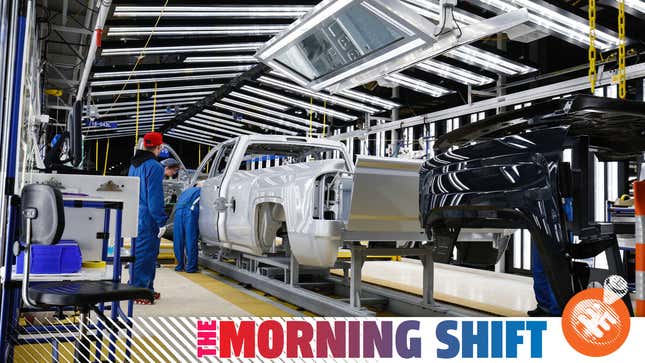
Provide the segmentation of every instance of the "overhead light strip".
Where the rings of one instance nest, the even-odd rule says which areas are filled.
[[[202,122],[205,124],[214,126],[219,128],[228,130],[243,134],[257,134],[254,132],[233,126],[231,126],[226,124],[227,121],[216,117],[208,117],[207,119],[205,115],[200,116],[196,115],[191,118],[191,120]]]
[[[393,74],[385,77],[383,77],[387,80],[398,84],[403,87],[411,89],[418,92],[429,94],[435,97],[439,97],[454,92],[439,86],[431,84],[427,82],[403,75],[404,74]]]
[[[449,64],[431,59],[417,63],[415,67],[429,73],[464,84],[478,86],[488,84],[496,81],[494,79],[471,72],[462,68],[456,67]]]
[[[113,16],[118,17],[156,17],[160,16],[167,17],[216,17],[239,18],[297,18],[305,14],[313,8],[312,6],[301,5],[287,6],[258,6],[254,5],[240,6],[219,6],[169,6],[164,9],[162,14],[162,7],[156,6],[116,6]]]
[[[442,55],[456,60],[498,73],[509,75],[518,75],[530,73],[536,71],[535,68],[523,65],[509,60],[490,52],[479,49],[470,45],[466,45],[464,46],[450,50]]]
[[[364,93],[356,91],[350,89],[339,92],[338,94],[357,101],[364,102],[387,109],[392,109],[401,107],[401,105],[395,102],[378,97],[374,96]]]
[[[247,135],[249,134],[245,134],[213,126],[210,125],[202,122],[198,122],[190,120],[188,120],[184,123],[193,125],[222,133],[233,135],[233,137],[235,137],[243,135]]]
[[[232,92],[228,95],[258,104],[278,110],[283,111],[288,111],[291,107],[266,100],[255,97],[238,92]]]
[[[254,65],[237,65],[233,66],[224,66],[202,67],[176,68],[153,70],[120,71],[108,72],[100,72],[94,73],[93,77],[94,79],[105,78],[111,78],[126,77],[130,76],[134,77],[143,76],[155,76],[171,74],[171,75],[182,74],[204,73],[221,72],[243,72],[251,69]]]
[[[114,48],[102,49],[101,56],[134,55],[159,54],[172,54],[192,52],[233,52],[256,51],[264,43],[232,43],[230,44],[195,45],[183,46],[174,46],[154,47],[142,48],[144,47],[126,48]]]
[[[298,122],[304,125],[309,125],[315,128],[320,128],[324,126],[321,123],[310,120],[303,118],[290,115],[289,114],[276,112],[262,107],[240,102],[236,100],[224,97],[221,101],[224,102],[241,107],[250,109],[259,112],[267,114],[279,118],[291,121]]]
[[[218,119],[217,118],[210,115],[211,113],[218,114],[220,113],[213,111],[206,109],[205,109],[201,112],[205,112],[209,114],[200,113],[195,115],[194,117],[199,117],[206,120],[214,121],[218,121]],[[230,126],[241,127],[245,126],[242,123],[238,122],[231,121],[225,120],[223,120],[219,122],[221,122]]]
[[[158,36],[167,36],[186,35],[190,36],[205,35],[274,35],[279,33],[288,27],[288,25],[263,25],[255,24],[253,25],[233,25],[211,26],[202,26],[160,27],[110,27],[107,36],[145,36],[149,35]]]
[[[257,63],[257,60],[253,56],[241,55],[234,56],[190,56],[185,58],[184,63]]]
[[[303,125],[290,122],[280,119],[258,113],[241,108],[233,106],[219,102],[216,102],[213,106],[246,115],[257,118],[264,121],[268,121],[288,127],[305,131],[309,131],[309,127]]]
[[[184,141],[189,141],[193,142],[212,146],[216,146],[220,144],[219,143],[215,141],[211,141],[195,138],[190,137],[185,135],[177,134],[176,134],[172,132],[169,132],[165,134],[165,135],[172,138]]]
[[[204,85],[201,85],[165,87],[158,87],[155,92],[166,92],[187,90],[208,89],[213,89],[218,88],[222,86],[222,84],[208,84]],[[115,95],[120,93],[125,94],[131,94],[153,92],[156,90],[153,88],[138,89],[134,89],[124,90],[96,91],[90,92],[90,96],[100,96]]]
[[[312,91],[296,84],[279,80],[268,76],[262,76],[258,78],[259,82],[301,94],[302,95],[309,96],[321,100],[326,101],[331,104],[335,104],[362,112],[366,112],[371,114],[379,112],[380,110],[369,106],[339,97],[319,92]]]
[[[170,132],[182,134],[184,134],[187,136],[195,138],[201,138],[206,139],[207,137],[211,138],[215,137],[223,139],[228,139],[233,138],[229,135],[222,135],[206,131],[202,131],[202,135],[195,135],[194,132],[196,131],[188,131],[180,129],[175,128],[170,131]],[[204,135],[208,135],[209,136],[204,136]]]
[[[126,84],[149,83],[157,82],[161,83],[166,82],[182,82],[199,80],[218,79],[231,79],[236,77],[242,73],[219,73],[217,74],[196,75],[190,76],[164,77],[162,78],[134,78],[119,80],[110,80],[92,81],[90,86],[110,86]]]
[[[268,130],[282,133],[294,136],[299,134],[296,131],[288,130],[273,126],[245,119],[244,117],[239,119],[240,122],[255,126],[265,130]],[[211,115],[218,116],[224,118],[234,120],[234,116],[220,112],[208,109],[202,111]]]
[[[313,111],[325,114],[329,116],[335,117],[345,121],[352,121],[357,119],[357,117],[328,108],[297,100],[292,99],[275,93],[251,86],[243,86],[242,89],[243,90],[250,92],[279,101],[291,104],[295,106],[303,109],[307,111]]]

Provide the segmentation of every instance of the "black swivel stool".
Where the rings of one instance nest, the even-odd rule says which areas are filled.
[[[73,281],[38,282],[29,282],[31,256],[30,251],[31,244],[52,245],[59,243],[65,226],[63,199],[60,191],[47,185],[37,184],[24,186],[21,197],[22,235],[21,240],[25,241],[25,270],[22,283],[22,298],[24,305],[33,308],[56,308],[75,307],[81,314],[80,336],[78,344],[85,349],[76,349],[76,356],[85,355],[88,359],[90,343],[86,337],[90,311],[95,311],[104,324],[111,325],[96,305],[103,303],[139,299],[146,299],[152,302],[154,298],[151,290],[144,288],[139,288],[118,282],[89,280]]]

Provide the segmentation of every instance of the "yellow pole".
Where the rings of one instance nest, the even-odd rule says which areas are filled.
[[[136,118],[135,127],[135,148],[137,147],[138,139],[139,116],[140,94],[140,85],[141,84],[137,83],[137,92],[136,107],[136,111],[135,120]]]
[[[202,164],[201,163],[201,144],[198,144],[198,165]]]
[[[151,131],[154,131],[155,129],[155,122],[156,112],[156,108],[157,86],[157,82],[155,82],[154,85],[154,94],[153,105],[152,124]]]
[[[108,137],[107,141],[106,148],[104,165],[103,172],[103,176],[105,176],[106,175],[108,159],[109,149],[110,144],[110,140]]]
[[[97,138],[95,145],[96,145],[95,158],[95,171],[98,171],[98,163],[99,157],[98,159],[99,145],[99,141]]]

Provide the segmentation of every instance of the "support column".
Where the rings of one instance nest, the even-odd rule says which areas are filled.
[[[423,304],[429,305],[433,305],[435,304],[433,296],[434,282],[434,264],[432,256],[432,251],[430,248],[426,248],[427,250],[425,254],[421,256],[421,260],[423,265],[423,286],[422,284],[423,292]]]
[[[289,273],[290,277],[289,282],[291,286],[296,286],[299,282],[299,264],[292,253],[291,252],[290,259],[290,268]]]
[[[636,290],[635,294],[636,308],[636,316],[641,317],[645,317],[645,181],[638,181],[634,183],[634,197],[635,201],[634,205],[635,211],[635,240],[636,244],[635,263],[635,270]]]
[[[364,263],[364,257],[363,252],[364,248],[358,244],[354,244],[351,248],[350,285],[350,306],[356,308],[361,308],[361,304],[360,297],[362,277],[361,271]]]

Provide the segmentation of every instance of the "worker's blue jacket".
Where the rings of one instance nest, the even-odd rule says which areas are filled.
[[[135,243],[135,258],[132,285],[140,287],[146,287],[152,289],[155,275],[156,263],[159,251],[160,240],[157,236],[161,227],[165,226],[167,218],[164,208],[163,181],[164,169],[156,159],[154,153],[144,150],[137,150],[132,160],[128,175],[136,177],[140,179],[138,234]]]

